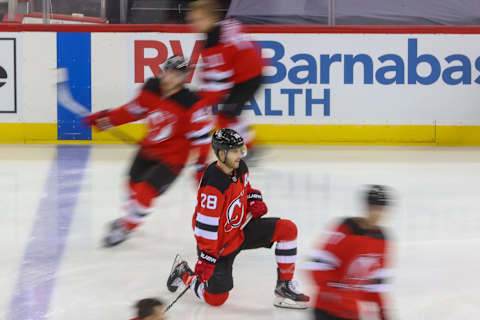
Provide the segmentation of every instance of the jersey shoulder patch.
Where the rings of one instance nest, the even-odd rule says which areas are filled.
[[[178,103],[181,106],[186,109],[189,109],[196,103],[200,100],[196,94],[185,88],[181,90],[168,98]]]
[[[161,90],[160,85],[161,81],[160,79],[156,77],[151,77],[153,78],[148,78],[143,87],[143,89],[151,92],[157,94],[161,94]]]
[[[216,162],[214,162],[208,166],[205,172],[200,185],[201,187],[210,186],[215,188],[221,192],[222,194],[230,187],[231,181],[216,165]]]

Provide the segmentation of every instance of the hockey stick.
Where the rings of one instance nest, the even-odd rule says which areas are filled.
[[[164,312],[166,313],[185,293],[191,288],[191,283],[194,281],[192,280],[176,298],[166,307]],[[240,228],[240,230],[243,230],[248,223],[249,223],[253,216],[251,213],[248,213],[245,221]],[[220,250],[219,255],[221,255],[226,248],[231,242],[233,239],[230,241]]]
[[[67,69],[65,68],[58,68],[57,71],[57,95],[58,101],[61,106],[82,118],[89,115],[90,111],[84,106],[74,99],[69,88],[68,81],[69,81]],[[113,135],[124,142],[129,143],[135,143],[136,139],[116,128],[113,128],[108,130]]]

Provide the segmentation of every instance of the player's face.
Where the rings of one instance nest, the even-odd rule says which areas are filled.
[[[183,85],[184,78],[181,72],[174,70],[166,70],[163,75],[162,78],[161,84],[163,92],[164,91],[169,91]]]
[[[215,23],[213,16],[203,10],[196,10],[189,12],[189,13],[187,17],[188,22],[191,24],[195,32],[202,33],[206,33],[210,31],[214,25]]]
[[[147,320],[163,320],[165,319],[164,314],[164,307],[162,306],[155,306],[153,310],[153,314],[147,318],[149,319]]]
[[[227,154],[225,164],[229,167],[235,169],[239,167],[241,159],[244,157],[244,152],[243,148],[236,148],[228,151]]]
[[[369,207],[369,211],[368,218],[370,224],[375,225],[379,224],[383,219],[385,212],[386,208],[385,206],[373,205]]]

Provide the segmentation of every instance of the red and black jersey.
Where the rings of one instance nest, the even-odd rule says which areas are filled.
[[[262,73],[263,63],[260,50],[242,31],[242,27],[240,23],[233,19],[227,19],[220,22],[208,33],[205,46],[201,53],[204,62],[203,71],[201,76],[203,81],[201,95],[209,100],[209,104],[214,104],[219,103],[232,88],[238,84],[260,76]]]
[[[381,294],[387,290],[388,286],[386,281],[391,275],[391,270],[387,268],[386,258],[388,242],[384,233],[381,229],[366,230],[361,227],[358,218],[347,218],[338,225],[334,230],[329,232],[325,243],[311,253],[311,259],[307,264],[318,287],[317,297],[315,307],[338,317],[349,319],[358,319],[359,315],[357,303],[363,301],[376,302],[382,311],[384,303]]]
[[[193,217],[193,227],[197,245],[199,249],[214,256],[224,256],[230,254],[240,247],[244,240],[244,236],[243,232],[240,228],[245,221],[247,216],[246,208],[247,204],[247,194],[251,188],[248,178],[249,174],[247,166],[243,160],[242,160],[238,169],[234,170],[233,175],[228,175],[219,168],[216,161],[206,169],[198,190],[197,203]],[[219,252],[226,246],[227,245],[223,252]]]
[[[147,82],[138,96],[132,101],[108,112],[108,116],[112,125],[116,126],[146,118],[148,132],[140,143],[142,148],[141,152],[150,158],[159,159],[163,162],[175,167],[183,166],[187,160],[190,148],[195,139],[207,136],[213,126],[209,119],[210,107],[204,105],[196,95],[185,88],[168,97],[162,97],[160,90],[160,78],[151,78]]]

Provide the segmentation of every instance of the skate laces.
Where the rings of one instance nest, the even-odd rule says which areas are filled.
[[[291,280],[287,282],[287,286],[289,290],[298,295],[301,294],[297,287],[299,286],[299,285],[298,281],[294,280]]]

